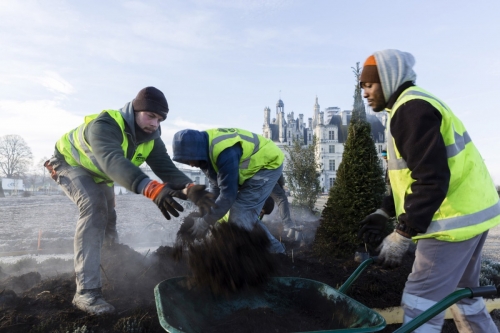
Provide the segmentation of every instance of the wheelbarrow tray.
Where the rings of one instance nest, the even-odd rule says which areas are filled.
[[[308,293],[312,291],[316,292],[334,307],[334,316],[338,322],[340,328],[311,331],[295,331],[299,332],[375,332],[383,329],[386,324],[385,319],[376,312],[328,285],[314,280],[292,277],[274,277],[256,291],[244,291],[224,296],[215,296],[208,289],[190,288],[186,277],[178,277],[163,281],[155,287],[155,298],[161,326],[168,332],[172,333],[191,332],[201,332],[207,324],[216,321],[223,322],[226,318],[230,319],[235,312],[249,310],[270,309],[274,315],[281,315],[284,321],[291,308],[303,306],[302,304],[295,304],[299,301],[294,295],[296,291]],[[220,326],[223,332],[225,327]]]

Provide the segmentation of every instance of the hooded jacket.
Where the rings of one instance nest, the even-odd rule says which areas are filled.
[[[403,92],[414,86],[415,74],[412,69],[415,60],[411,54],[395,50],[386,50],[374,53],[381,81],[381,84],[387,104],[386,109],[392,113],[389,125],[394,144],[411,173],[411,190],[404,195],[404,213],[398,216],[399,224],[404,227],[404,231],[414,236],[418,233],[425,233],[432,221],[435,213],[439,210],[447,196],[450,188],[451,173],[449,165],[447,150],[441,130],[443,119],[442,113],[427,101],[422,99],[412,99],[397,107],[397,113],[393,108],[396,102]],[[394,217],[396,213],[393,197],[387,197],[384,201],[382,208]],[[389,156],[389,160],[395,156]]]
[[[136,125],[134,110],[130,101],[123,108],[119,110],[125,122],[125,133],[129,142],[127,152],[124,152],[121,146],[123,139],[123,133],[116,121],[106,112],[103,112],[88,124],[84,133],[85,139],[91,147],[101,170],[111,179],[131,191],[140,194],[151,179],[130,161],[134,155],[136,147],[142,143],[154,140],[154,147],[145,161],[156,175],[164,182],[182,185],[193,182],[174,165],[167,152],[161,137],[161,128],[150,134],[143,131]],[[65,158],[56,148],[55,155],[61,159]]]

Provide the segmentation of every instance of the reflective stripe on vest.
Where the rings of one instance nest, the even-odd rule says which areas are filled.
[[[425,234],[419,234],[413,239],[426,238],[434,238],[449,241],[459,241],[469,239],[500,223],[500,202],[495,189],[485,165],[462,124],[453,114],[449,108],[437,98],[416,87],[412,87],[403,92],[396,102],[394,108],[390,115],[389,123],[400,105],[413,97],[438,104],[433,106],[442,114],[444,127],[441,127],[441,134],[445,142],[451,175],[450,180],[450,186],[447,196],[434,216]],[[414,181],[406,162],[398,152],[388,124],[387,135],[388,166],[395,202],[397,215],[404,213],[404,198],[411,193],[411,185]],[[472,184],[470,178],[478,180],[478,184]],[[482,200],[476,192],[481,192]],[[455,127],[455,123],[459,127],[459,132]],[[482,207],[479,211],[473,207]],[[467,148],[468,143],[472,145]]]
[[[250,156],[240,161],[240,169],[248,169],[251,157],[253,155],[258,151],[260,146],[260,142],[256,134],[252,133],[253,137],[250,137],[240,133],[233,133],[231,134],[227,134],[219,136],[213,139],[209,150],[210,156],[213,156],[214,149],[215,145],[226,139],[236,138],[238,136],[243,139],[254,145],[254,148]]]
[[[71,150],[73,158],[81,165],[80,156],[76,147],[77,144],[74,139],[74,136],[77,136],[79,143],[84,143],[79,145],[85,155],[90,159],[92,163],[98,170],[100,174],[94,174],[97,176],[101,177],[105,174],[97,162],[95,156],[89,148],[88,144],[86,142],[84,137],[84,133],[86,126],[88,123],[87,121],[71,132],[69,133],[68,138],[71,144]],[[95,119],[98,115],[87,116],[88,117],[94,117],[91,119]],[[109,179],[105,182],[112,182]]]

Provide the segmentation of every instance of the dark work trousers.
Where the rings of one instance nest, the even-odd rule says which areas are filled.
[[[56,180],[68,197],[77,205],[79,213],[74,240],[74,262],[77,290],[101,288],[101,275],[100,271],[101,251],[107,228],[111,238],[116,235],[116,220],[114,187],[104,183],[96,183],[91,175],[83,167],[74,167],[53,157],[50,161],[57,175]]]

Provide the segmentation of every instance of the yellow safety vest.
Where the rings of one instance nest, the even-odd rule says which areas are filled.
[[[388,168],[397,216],[405,213],[404,205],[405,197],[411,193],[411,185],[415,181],[411,176],[411,172],[396,146],[390,130],[390,121],[400,106],[411,100],[420,99],[428,102],[440,112],[442,116],[440,131],[446,146],[449,167],[451,175],[448,191],[446,197],[434,215],[427,231],[412,238],[414,240],[426,238],[433,238],[444,241],[457,242],[473,238],[500,223],[500,202],[494,184],[479,152],[471,140],[463,124],[442,101],[419,87],[414,86],[405,90],[398,98],[392,110],[388,110],[390,116],[387,131]]]
[[[209,157],[215,171],[218,172],[216,164],[217,159],[220,153],[225,149],[239,143],[242,147],[243,153],[240,159],[239,168],[239,185],[243,185],[244,181],[250,178],[262,169],[276,169],[281,166],[284,160],[284,154],[271,140],[267,139],[262,136],[245,130],[234,128],[220,128],[216,129],[211,129],[206,131],[209,137]]]
[[[99,114],[92,114],[94,115],[85,116],[83,124],[63,135],[56,143],[57,150],[64,156],[66,162],[72,166],[80,166],[86,169],[92,175],[95,182],[98,183],[104,182],[111,186],[113,185],[113,181],[103,172],[96,159],[93,153],[92,148],[84,138],[84,133],[85,129],[90,122],[99,116]],[[134,165],[139,166],[144,162],[152,150],[154,145],[154,140],[152,140],[138,145],[131,161]],[[125,122],[120,112],[116,110],[105,110],[101,112],[107,112],[117,123],[122,131],[123,139],[121,146],[126,157],[128,145],[128,138],[125,132]]]

